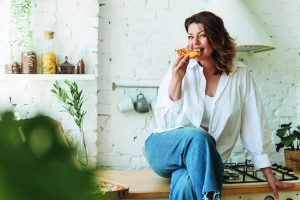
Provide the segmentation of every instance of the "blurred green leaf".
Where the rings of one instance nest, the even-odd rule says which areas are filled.
[[[74,149],[70,148],[64,139],[62,134],[59,130],[58,122],[48,117],[40,115],[29,119],[16,121],[12,112],[6,112],[1,115],[0,126],[0,144],[1,148],[0,155],[0,200],[84,200],[89,199],[88,196],[95,191],[95,184],[92,170],[86,169],[80,169],[76,163],[73,154]]]

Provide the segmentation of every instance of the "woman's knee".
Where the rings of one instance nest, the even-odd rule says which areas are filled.
[[[205,131],[201,129],[197,128],[186,128],[185,133],[187,136],[191,141],[195,141],[196,143],[203,142],[210,142],[215,143],[213,138]]]

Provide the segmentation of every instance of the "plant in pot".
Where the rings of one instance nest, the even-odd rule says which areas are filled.
[[[277,129],[276,134],[280,139],[280,142],[276,144],[276,150],[278,153],[280,149],[285,147],[284,151],[285,159],[286,166],[293,169],[297,171],[300,170],[300,126],[297,126],[295,130],[294,128],[293,130],[292,123],[287,123],[289,124],[281,124],[279,129]]]

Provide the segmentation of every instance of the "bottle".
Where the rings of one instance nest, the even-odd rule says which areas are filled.
[[[77,66],[77,74],[85,74],[85,65],[82,58],[78,61]]]
[[[43,48],[42,59],[42,73],[45,74],[56,74],[57,72],[56,55],[55,51],[53,38],[54,32],[48,31],[46,32],[44,32],[45,44]]]

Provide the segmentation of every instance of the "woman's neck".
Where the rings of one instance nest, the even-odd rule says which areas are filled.
[[[204,73],[207,75],[215,75],[217,71],[216,65],[215,65],[214,61],[210,60],[207,60],[203,61],[199,61],[199,63],[203,68]]]

